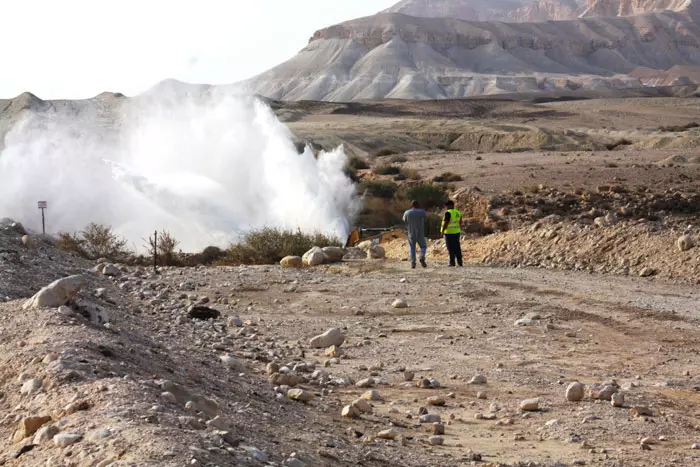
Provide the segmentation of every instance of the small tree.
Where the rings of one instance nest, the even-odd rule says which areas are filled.
[[[111,226],[93,223],[90,223],[84,230],[79,233],[82,235],[82,248],[89,259],[106,258],[115,261],[122,260],[130,255],[127,245],[127,240],[116,235],[112,230]]]
[[[445,191],[441,186],[432,184],[422,184],[409,188],[406,192],[406,199],[418,201],[423,208],[430,209],[440,206],[447,200],[447,195]]]
[[[175,265],[176,261],[175,252],[176,248],[179,244],[179,242],[171,233],[166,230],[157,233],[157,239],[153,237],[149,237],[147,241],[147,246],[149,254],[152,258],[154,252],[157,252],[161,265],[168,266]]]

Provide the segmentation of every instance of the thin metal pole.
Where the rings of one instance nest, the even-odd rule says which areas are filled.
[[[154,256],[154,273],[158,274],[157,273],[157,231],[155,231],[154,234],[154,252],[153,250]]]
[[[42,215],[42,231],[45,236],[45,221],[44,208],[41,209]]]

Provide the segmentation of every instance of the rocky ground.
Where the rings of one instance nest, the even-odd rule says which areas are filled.
[[[271,267],[167,268],[154,275],[150,269],[96,265],[68,256],[42,241],[26,242],[15,228],[0,229],[0,294],[8,299],[1,304],[0,362],[3,415],[2,465],[287,465],[291,466],[342,465],[688,465],[699,461],[698,390],[696,289],[659,278],[622,277],[585,272],[475,266],[459,269],[446,268],[442,258],[432,258],[427,269],[412,270],[401,260],[358,260],[306,269]],[[53,279],[78,274],[83,277],[81,289],[65,306],[23,310],[24,300]],[[310,339],[335,327],[343,339],[318,343]],[[567,388],[576,381],[586,388]],[[34,270],[36,278],[20,272]]]

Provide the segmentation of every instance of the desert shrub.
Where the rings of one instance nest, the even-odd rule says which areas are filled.
[[[447,194],[444,188],[438,185],[432,184],[423,184],[411,187],[405,193],[406,199],[418,201],[423,209],[431,209],[442,205],[447,199]]]
[[[146,242],[146,246],[150,257],[152,257],[155,249],[158,256],[159,264],[166,266],[173,266],[181,264],[179,263],[175,250],[179,242],[171,233],[166,230],[157,233],[157,240],[153,237],[149,237]]]
[[[60,236],[56,242],[56,248],[57,248],[63,251],[75,253],[82,257],[87,258],[87,254],[83,248],[85,241],[76,233],[67,233],[63,232],[58,234]]]
[[[378,198],[371,198],[364,203],[363,208],[357,219],[356,224],[365,228],[386,228],[403,224],[403,214],[406,209],[405,202],[401,202],[393,199],[390,200]]]
[[[419,172],[415,169],[411,169],[403,168],[401,172],[401,173],[405,175],[407,179],[414,180],[420,180],[422,177]]]
[[[404,172],[403,171],[393,177],[393,180],[396,181],[403,181],[407,179],[408,178]]]
[[[305,234],[299,230],[295,231],[270,228],[265,228],[247,233],[239,243],[234,244],[227,250],[225,259],[226,263],[243,264],[271,264],[276,263],[286,256],[300,256],[314,246],[324,247],[329,246],[341,246],[342,242],[337,239],[321,234]]]
[[[381,157],[390,156],[396,154],[399,152],[393,149],[384,147],[378,150],[374,155],[374,157]]]
[[[682,132],[694,128],[700,127],[700,124],[696,122],[691,122],[685,125],[681,125],[663,126],[659,127],[659,131],[670,132]]]
[[[127,240],[116,235],[112,230],[111,226],[93,223],[91,223],[80,233],[84,242],[83,247],[89,259],[105,258],[114,261],[124,260],[132,254],[127,247]]]
[[[378,175],[396,175],[398,174],[402,171],[399,167],[391,165],[379,165],[381,166],[376,166],[373,170],[374,173]]]
[[[610,151],[617,149],[618,147],[632,145],[633,143],[629,140],[623,138],[611,143],[605,145],[606,149]]]
[[[200,258],[200,262],[203,264],[211,264],[225,257],[226,256],[226,252],[220,248],[215,246],[208,246],[199,254]]]
[[[354,170],[362,170],[370,168],[368,162],[364,159],[360,157],[357,156],[353,156],[348,159],[347,166],[353,169]]]
[[[373,197],[388,199],[392,199],[394,196],[398,188],[396,184],[390,181],[382,180],[368,180],[361,183],[358,188],[361,193],[365,193]]]
[[[127,246],[127,240],[115,234],[110,226],[95,223],[91,223],[78,233],[59,233],[59,238],[56,244],[57,248],[76,253],[81,256],[88,259],[93,259],[104,258],[112,261],[127,262],[131,261],[134,256]]]
[[[451,172],[445,172],[440,175],[433,178],[434,183],[435,182],[455,182],[462,181],[463,179],[461,175],[455,174]]]
[[[390,158],[390,163],[403,163],[407,162],[408,158],[402,155],[395,155]]]

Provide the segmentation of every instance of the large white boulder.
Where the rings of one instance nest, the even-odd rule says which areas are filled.
[[[327,256],[328,262],[338,262],[342,261],[345,255],[345,251],[343,248],[330,246],[332,247],[326,247],[322,249],[323,253]]]
[[[304,254],[302,258],[303,264],[309,266],[317,266],[325,263],[329,260],[326,255],[320,247],[314,247]]]
[[[345,336],[340,329],[336,328],[332,328],[320,335],[318,335],[312,338],[309,343],[310,347],[315,348],[327,348],[333,346],[339,346],[343,344],[345,340]]]
[[[303,265],[303,261],[301,257],[297,256],[288,256],[284,258],[280,261],[281,267],[286,268],[301,268]]]
[[[74,297],[85,283],[84,277],[80,275],[74,275],[57,280],[43,288],[23,304],[23,309],[53,308],[61,306],[67,303],[70,299]]]

